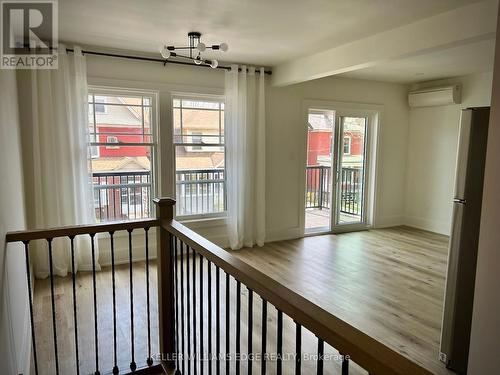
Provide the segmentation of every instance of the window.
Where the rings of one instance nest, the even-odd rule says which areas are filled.
[[[202,133],[200,132],[192,132],[191,135],[191,143],[193,143],[192,147],[191,145],[191,150],[193,151],[198,150],[202,150],[201,144],[203,143]]]
[[[196,97],[179,95],[173,97],[173,120],[174,132],[176,199],[176,217],[191,218],[223,215],[226,210],[225,147],[224,126],[224,102],[222,97],[216,96],[204,96]]]
[[[106,139],[106,143],[111,144],[115,144],[119,143],[118,138],[115,136],[107,136]],[[106,146],[107,149],[117,149],[120,147],[118,146]]]
[[[98,95],[92,96],[94,95],[89,95],[89,102],[92,101],[94,105],[91,107],[89,107],[89,114],[93,114],[94,112],[98,114],[107,114],[106,97]]]
[[[351,137],[347,136],[343,138],[343,154],[346,155],[350,155],[351,153]]]
[[[154,196],[154,158],[156,146],[155,124],[156,120],[156,94],[151,92],[140,92],[129,90],[120,90],[100,88],[89,88],[89,125],[90,141],[89,146],[92,157],[91,163],[94,194],[94,205],[96,218],[99,222],[147,218],[151,215],[152,206],[151,201]]]
[[[94,109],[96,113],[107,113],[105,104],[103,103],[106,103],[105,97],[95,97],[95,102]]]

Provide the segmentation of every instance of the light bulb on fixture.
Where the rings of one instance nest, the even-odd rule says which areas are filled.
[[[227,52],[228,50],[228,44],[224,42],[222,43],[221,43],[219,47],[223,52]]]
[[[206,45],[204,43],[200,42],[197,45],[197,49],[201,52],[205,51],[206,47]]]
[[[167,48],[167,46],[164,46],[162,50],[161,51],[161,55],[164,59],[168,59],[170,57],[171,53]]]
[[[202,60],[200,55],[198,55],[194,60],[195,64],[199,65],[202,64],[203,60]]]
[[[215,69],[216,67],[217,69],[219,62],[218,64],[218,60],[214,59],[213,59],[210,64],[211,67]]]

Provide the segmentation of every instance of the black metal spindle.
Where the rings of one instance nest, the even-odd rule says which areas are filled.
[[[132,244],[132,233],[133,229],[127,229],[128,234],[129,248],[129,274],[130,296],[130,306],[131,338],[131,360],[130,367],[131,371],[135,371],[137,367],[135,360],[135,350],[134,327],[134,315],[133,292],[133,267]]]
[[[180,275],[181,307],[181,341],[182,363],[181,365],[182,369],[182,374],[185,374],[185,346],[184,341],[185,343],[184,332],[185,332],[184,327],[185,327],[184,322],[185,321],[184,316],[184,253],[184,245],[182,241],[180,241]]]
[[[188,245],[186,245],[186,295],[187,315],[186,319],[187,329],[187,371],[188,375],[191,374],[191,332],[190,305],[191,301],[190,294],[190,250]]]
[[[248,291],[248,335],[247,339],[248,365],[248,375],[252,375],[253,353],[253,347],[252,349],[253,343],[253,291],[247,287]]]
[[[115,267],[114,244],[114,231],[109,231],[110,239],[111,254],[112,276],[112,293],[113,315],[113,347],[114,365],[112,370],[115,375],[119,373],[119,369],[117,363],[117,338],[116,315],[116,290],[115,271]]]
[[[219,266],[216,266],[216,356],[217,354],[216,361],[216,375],[220,375],[220,270]]]
[[[173,253],[172,258],[174,274],[174,297],[175,299],[174,306],[175,338],[175,375],[180,375],[179,356],[179,306],[179,291],[178,293],[179,285],[178,260],[178,249],[177,245],[178,241],[176,237],[170,235],[171,245],[173,248]]]
[[[197,375],[197,330],[196,295],[196,253],[194,249],[192,249],[192,253],[193,257],[192,262],[192,296],[193,328],[193,348],[194,352],[193,363],[193,375]]]
[[[100,375],[99,367],[98,348],[98,322],[97,299],[96,275],[95,256],[95,233],[90,233],[91,243],[92,267],[93,290],[94,318],[94,329],[95,351],[95,358],[96,370],[94,375]]]
[[[153,361],[151,354],[151,335],[150,312],[150,297],[149,274],[149,254],[148,233],[150,228],[146,227],[148,228],[144,228],[145,234],[145,246],[146,268],[146,282],[147,312],[147,330],[148,350],[147,365],[152,367]],[[174,261],[175,269],[175,275],[177,278],[177,246],[175,246],[175,257]],[[176,317],[177,315],[177,300],[178,302],[177,293],[177,280],[175,292],[176,292],[175,298],[176,302]],[[177,339],[175,343],[178,343]],[[178,346],[177,348],[177,354],[178,352]]]
[[[212,375],[212,265],[211,261],[207,260],[208,274],[208,284],[207,288],[208,306],[208,348],[207,346],[208,354],[208,375]]]
[[[38,367],[36,346],[35,327],[33,316],[34,316],[33,309],[33,300],[31,280],[31,273],[29,255],[29,241],[23,241],[25,249],[26,271],[27,278],[28,296],[29,301],[30,321],[32,341],[33,353],[34,366],[35,370],[35,375],[38,375]]]
[[[277,311],[277,359],[276,363],[277,375],[281,375],[282,373],[282,367],[283,345],[283,315],[282,311],[278,310]]]
[[[349,375],[349,357],[341,353],[340,353],[342,356],[342,369],[341,374],[344,375]]]
[[[318,351],[317,366],[317,375],[321,375],[323,374],[324,362],[324,342],[322,339],[318,338],[318,346],[317,353]]]
[[[261,346],[262,346],[261,353],[261,373],[262,375],[266,374],[266,366],[267,344],[267,301],[263,299],[262,300],[262,328],[261,341],[262,339]]]
[[[75,347],[76,371],[77,375],[80,373],[79,366],[79,359],[78,336],[77,312],[76,299],[76,273],[74,255],[74,240],[75,236],[69,236],[70,240],[71,260],[72,280],[73,307],[74,330],[75,342]]]
[[[199,285],[200,303],[199,301],[200,307],[200,313],[199,311],[200,317],[200,375],[203,375],[204,363],[204,353],[203,349],[204,349],[203,345],[204,337],[204,329],[203,325],[204,317],[203,310],[204,312],[203,306],[203,302],[204,298],[203,297],[203,258],[200,254],[200,271],[199,269],[200,276]]]
[[[54,350],[55,358],[56,374],[59,374],[59,368],[58,351],[57,338],[56,319],[55,296],[55,290],[53,270],[53,265],[52,242],[53,238],[48,238],[47,241],[48,245],[49,263],[50,280],[51,294],[52,319],[53,328],[53,332]]]
[[[230,277],[228,273],[226,273],[226,333],[226,360],[225,364],[226,368],[226,375],[230,375]]]
[[[295,339],[296,345],[295,369],[295,375],[300,375],[301,373],[301,366],[302,360],[301,345],[302,339],[301,330],[301,326],[299,323],[295,322],[296,326],[296,335]]]
[[[241,327],[241,282],[237,279],[236,286],[236,330],[235,334],[236,334],[235,340],[236,352],[236,360],[235,364],[236,368],[236,375],[240,375],[240,355],[241,347],[240,349],[241,341],[240,343]]]

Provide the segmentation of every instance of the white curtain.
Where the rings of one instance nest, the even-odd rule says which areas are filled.
[[[34,228],[46,228],[69,225],[86,224],[95,222],[95,216],[93,212],[93,199],[87,143],[88,138],[88,111],[86,61],[79,47],[74,47],[74,54],[67,54],[65,46],[59,45],[58,69],[50,70],[32,70],[30,79],[31,87],[31,127],[32,141],[30,179],[34,183],[30,189],[33,195],[32,220]],[[53,269],[55,274],[62,276],[71,271],[70,242],[66,239],[53,239]],[[88,269],[92,267],[90,239],[79,235],[75,240],[75,266]],[[35,255],[33,260],[36,277],[46,277],[49,273],[48,249],[46,243],[37,243],[35,250]],[[98,259],[96,238],[96,260]]]
[[[225,81],[226,104],[225,111],[226,151],[228,228],[229,245],[233,249],[238,249],[244,246],[249,247],[256,245],[263,246],[265,238],[265,76],[264,67],[256,74],[255,68],[240,67],[233,65],[230,70],[226,72]]]

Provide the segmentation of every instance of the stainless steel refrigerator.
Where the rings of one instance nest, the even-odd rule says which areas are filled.
[[[450,369],[461,375],[467,374],[467,370],[472,314],[477,256],[481,210],[489,115],[489,107],[464,109],[461,114],[453,207],[453,218],[449,249],[444,308],[440,350],[440,358],[446,365]]]

